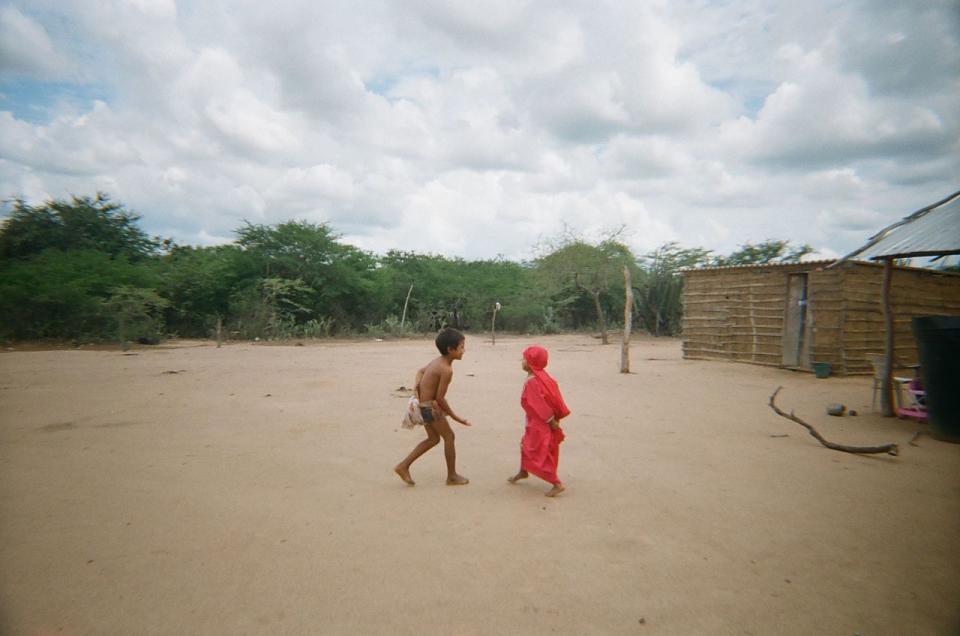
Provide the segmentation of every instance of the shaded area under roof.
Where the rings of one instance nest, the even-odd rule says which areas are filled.
[[[882,230],[870,238],[866,245],[839,259],[838,263],[851,259],[874,260],[889,258],[904,258],[918,256],[939,256],[951,254],[960,254],[960,190],[942,200],[921,209]]]

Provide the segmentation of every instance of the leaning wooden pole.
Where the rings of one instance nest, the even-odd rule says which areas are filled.
[[[894,325],[890,294],[893,264],[893,258],[885,258],[882,282],[882,305],[885,327],[885,352],[883,366],[883,383],[881,391],[881,414],[886,417],[894,417],[893,390],[892,372],[894,352]]]
[[[408,290],[405,301],[402,314],[400,327],[401,333],[403,330],[409,301],[413,288],[413,284],[411,284]]]
[[[624,321],[624,331],[621,350],[621,373],[630,373],[630,341],[632,329],[632,318],[633,296],[629,267],[625,265],[623,269],[625,292]]]

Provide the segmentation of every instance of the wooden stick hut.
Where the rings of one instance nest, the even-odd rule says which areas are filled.
[[[896,312],[891,300],[893,285],[893,270],[895,260],[920,256],[933,256],[938,258],[949,255],[960,254],[960,190],[943,199],[919,210],[873,235],[865,245],[837,261],[834,267],[855,258],[882,261],[884,265],[884,274],[880,300],[884,310],[885,323],[884,378],[881,403],[883,415],[890,416],[894,415],[893,403],[892,370],[895,357],[895,318]],[[931,313],[959,315],[955,308],[943,307],[940,311]]]
[[[866,354],[885,352],[886,327],[882,293],[885,268],[880,264],[850,260],[829,268],[833,261],[693,269],[683,271],[684,282],[683,353],[685,358],[730,360],[812,371],[815,363],[829,363],[832,373],[840,375],[872,373]],[[893,347],[897,360],[916,362],[917,351],[909,323],[913,316],[936,314],[960,314],[960,275],[927,269],[892,266],[889,299],[893,317]]]

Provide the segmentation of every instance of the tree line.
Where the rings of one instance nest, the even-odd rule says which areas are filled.
[[[32,205],[17,199],[0,227],[0,338],[7,340],[68,339],[78,342],[109,340],[152,343],[170,336],[278,339],[357,335],[389,336],[432,332],[446,325],[479,332],[490,328],[497,302],[496,327],[505,331],[532,333],[611,328],[624,313],[624,268],[629,269],[634,301],[633,314],[636,325],[656,335],[676,335],[682,314],[680,269],[686,267],[796,261],[813,250],[808,246],[791,247],[787,241],[772,240],[746,246],[727,256],[715,256],[709,251],[668,242],[649,254],[635,256],[614,231],[600,241],[588,241],[569,230],[538,248],[528,261],[470,260],[395,250],[379,256],[345,243],[329,224],[290,221],[274,225],[244,223],[230,244],[206,247],[186,246],[146,234],[139,226],[140,217],[103,193]]]

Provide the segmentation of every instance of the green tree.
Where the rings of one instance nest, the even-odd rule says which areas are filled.
[[[163,338],[164,332],[163,311],[169,303],[151,289],[122,285],[112,290],[110,296],[102,302],[106,315],[113,321],[116,337],[126,351],[132,341],[139,341],[149,344],[155,344]]]
[[[484,330],[489,327],[495,304],[500,301],[502,307],[498,314],[499,329],[525,331],[541,323],[547,298],[535,285],[531,266],[499,258],[464,263],[462,267],[465,273],[463,277],[466,300],[462,310],[463,318],[468,325],[480,325]]]
[[[234,326],[243,338],[261,337],[268,339],[282,339],[295,336],[297,329],[297,325],[312,312],[307,305],[313,293],[312,289],[301,280],[272,277],[259,279],[254,288],[245,288],[237,292],[231,304],[230,310]]]
[[[115,288],[126,286],[150,290],[156,285],[155,256],[171,243],[149,238],[138,226],[139,217],[101,192],[94,197],[74,196],[69,200],[52,200],[35,207],[16,199],[10,215],[0,227],[0,332],[14,338],[58,338],[97,339],[110,336],[113,332],[111,321],[105,313],[104,304]]]
[[[357,248],[339,242],[339,236],[325,223],[316,224],[299,221],[290,221],[273,227],[249,224],[237,231],[238,237],[237,243],[260,271],[261,278],[275,278],[287,280],[297,280],[311,290],[308,298],[302,299],[307,310],[298,319],[331,318],[345,325],[360,325],[374,313],[376,306],[374,276],[376,261],[371,255]]]
[[[719,256],[714,259],[714,266],[734,266],[776,263],[788,263],[799,262],[805,254],[813,253],[813,248],[809,244],[804,244],[797,247],[791,247],[789,241],[769,239],[757,244],[748,243],[741,245],[739,249],[725,257]]]
[[[112,202],[106,194],[98,193],[94,198],[73,196],[70,201],[52,200],[38,206],[30,206],[22,200],[15,200],[10,216],[0,229],[0,260],[29,257],[49,249],[68,250],[95,250],[113,257],[124,257],[132,261],[143,260],[157,253],[160,248],[170,244],[148,237],[138,226],[139,216],[127,211],[123,205]]]
[[[433,331],[445,325],[466,329],[487,329],[495,302],[502,302],[503,310],[499,315],[501,328],[523,330],[543,312],[534,299],[535,287],[531,278],[531,267],[502,258],[474,261],[392,250],[380,259],[377,272],[378,288],[377,293],[386,318],[392,321],[402,315],[407,293],[411,291],[407,315],[408,321],[416,331]]]
[[[111,337],[114,329],[102,310],[102,302],[110,297],[113,289],[125,285],[140,288],[152,288],[156,283],[156,273],[144,263],[132,263],[123,257],[113,258],[103,252],[88,250],[63,251],[56,249],[49,249],[41,253],[25,258],[0,262],[0,333],[9,338],[22,339],[68,338],[84,340]]]
[[[604,304],[623,309],[623,267],[636,268],[635,260],[628,247],[617,240],[619,232],[613,234],[595,245],[566,232],[553,244],[550,252],[536,259],[535,264],[540,281],[549,289],[557,309],[576,312],[578,302],[586,295],[592,303],[597,326],[604,344],[608,343]]]
[[[161,259],[159,266],[161,272],[158,292],[169,301],[166,317],[167,324],[174,332],[184,336],[207,337],[212,329],[228,320],[231,302],[241,290],[256,288],[259,273],[257,264],[237,244],[207,247],[189,247],[177,246]]]
[[[405,251],[391,250],[379,260],[378,278],[381,303],[385,316],[400,316],[409,290],[413,286],[408,309],[409,315],[418,325],[421,330],[433,331],[447,324],[458,327],[463,327],[460,312],[466,301],[463,277],[464,270],[460,262],[437,255],[423,255]]]
[[[710,251],[699,248],[682,248],[675,242],[667,242],[640,259],[640,275],[634,288],[634,301],[637,314],[649,332],[654,335],[677,335],[680,331],[682,315],[682,277],[678,274],[682,268],[700,266],[710,263]]]

